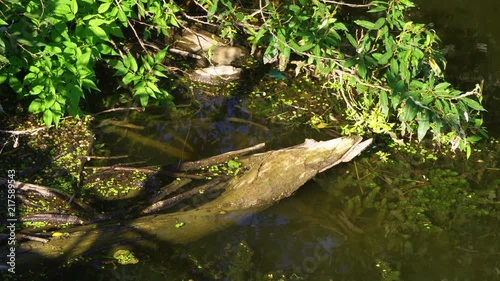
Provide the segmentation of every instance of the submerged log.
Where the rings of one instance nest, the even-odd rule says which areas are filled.
[[[371,139],[361,142],[362,138],[357,136],[351,136],[320,142],[308,140],[302,144],[288,148],[246,156],[238,160],[248,169],[240,175],[236,176],[226,183],[227,187],[223,194],[211,201],[197,208],[187,211],[164,214],[149,215],[116,223],[107,223],[78,227],[67,230],[68,234],[58,237],[52,237],[49,242],[27,241],[19,244],[16,250],[17,263],[37,262],[52,260],[66,260],[87,253],[96,251],[118,244],[127,243],[142,247],[154,247],[156,239],[167,242],[176,243],[186,243],[234,224],[284,198],[289,196],[315,175],[340,163],[349,161],[361,152],[371,143]],[[1,257],[5,258],[7,253],[2,252]]]

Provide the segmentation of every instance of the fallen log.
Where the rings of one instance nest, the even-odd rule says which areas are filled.
[[[308,140],[302,144],[288,148],[245,156],[239,160],[247,170],[225,183],[227,188],[219,197],[197,208],[187,211],[164,214],[155,214],[118,222],[107,222],[64,230],[67,234],[54,236],[46,243],[30,240],[16,245],[16,254],[17,264],[55,260],[67,260],[90,252],[94,252],[117,244],[128,243],[133,246],[146,247],[154,247],[156,239],[172,243],[186,243],[234,224],[284,198],[289,196],[315,175],[342,162],[348,162],[362,151],[371,143],[371,139],[361,142],[362,138],[357,136],[351,136],[320,142]],[[7,255],[4,246],[0,255],[4,259]]]

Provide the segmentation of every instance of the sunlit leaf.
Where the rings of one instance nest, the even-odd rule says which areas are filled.
[[[376,29],[375,26],[376,25],[372,22],[364,20],[355,20],[354,22],[358,25],[364,28],[371,30]]]
[[[54,115],[50,109],[46,109],[44,112],[43,117],[44,122],[46,126],[50,126],[52,124]]]
[[[386,7],[381,5],[379,6],[377,6],[373,8],[368,11],[370,13],[374,13],[381,12],[386,10]]]
[[[95,36],[104,41],[110,41],[110,40],[106,32],[101,27],[97,26],[89,26],[89,28]]]
[[[104,3],[100,5],[98,9],[98,13],[101,14],[105,13],[110,7],[112,3],[113,2],[107,2],[109,3]]]
[[[388,100],[387,92],[383,91],[380,92],[380,98],[379,96],[380,102],[381,110],[385,117],[386,116],[387,116],[389,111]]]
[[[485,111],[484,107],[478,102],[472,99],[465,97],[461,99],[465,104],[471,108],[478,111]]]
[[[375,23],[373,27],[373,29],[380,29],[385,23],[385,18],[381,17],[383,18],[379,18]]]
[[[419,124],[417,133],[418,141],[420,142],[425,136],[429,128],[429,115],[427,110],[423,110],[425,111],[422,111],[417,114],[418,120],[418,124]]]
[[[43,102],[40,98],[36,98],[38,99],[33,100],[30,105],[28,109],[28,111],[32,113],[36,113],[40,112],[40,109],[43,103]]]

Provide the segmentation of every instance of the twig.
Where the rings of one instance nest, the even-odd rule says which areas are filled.
[[[219,177],[197,188],[167,199],[162,201],[157,202],[150,206],[144,209],[139,214],[144,215],[160,211],[174,206],[181,201],[191,197],[202,192],[202,191],[206,191],[213,188],[219,184],[223,179]]]
[[[43,127],[32,129],[19,131],[15,130],[16,131],[8,130],[0,130],[0,133],[5,133],[13,135],[21,135],[28,134],[33,135],[37,133],[39,131],[47,129],[53,127],[53,125],[47,127]]]
[[[103,160],[120,159],[126,158],[130,157],[127,155],[109,156],[93,156],[87,155],[89,156],[78,156],[78,158],[86,158],[87,160],[94,159]],[[88,168],[87,166],[86,168]]]
[[[128,111],[133,110],[141,112],[144,111],[144,108],[138,107],[127,107],[123,108],[115,108],[102,111],[91,115],[92,116],[96,116],[101,114],[110,113],[108,112],[124,111]]]
[[[58,198],[81,211],[83,211],[88,214],[93,214],[96,212],[84,203],[82,202],[78,202],[74,201],[70,204],[68,203],[71,198],[71,196],[60,190],[48,187],[41,186],[33,184],[20,182],[16,180],[13,184],[15,188],[20,191],[27,192],[32,191],[30,192],[35,192],[42,196],[49,197],[53,196]],[[0,184],[6,185],[8,183],[8,179],[0,177]]]
[[[322,0],[322,2],[327,3],[334,4],[338,5],[351,7],[358,8],[368,8],[372,6],[372,4],[353,4],[342,2],[335,1],[329,0]]]
[[[142,172],[148,174],[152,174],[157,172],[157,171],[152,169],[146,168],[127,167],[119,166],[88,166],[84,168],[86,169],[90,169],[105,170],[99,172],[101,173],[108,170],[117,171],[128,171],[133,172],[137,171]]]
[[[169,184],[161,188],[157,194],[152,198],[151,197],[150,203],[155,203],[161,200],[170,194],[175,192],[192,181],[191,179],[187,178],[180,178],[179,180],[175,180]]]
[[[169,48],[169,52],[180,55],[181,56],[187,58],[191,58],[199,60],[203,59],[203,57],[199,55],[189,52],[173,48]]]
[[[147,53],[148,51],[144,44],[144,43],[139,36],[137,32],[131,22],[127,16],[127,22],[132,30],[136,38],[144,51]],[[122,8],[120,4],[120,3],[116,0],[114,1],[117,6],[119,10],[125,14],[125,13]],[[138,6],[140,6],[139,4]]]
[[[265,147],[265,143],[261,143],[250,147],[225,153],[208,158],[190,162],[185,162],[180,165],[179,168],[180,171],[184,171],[197,170],[205,166],[211,166],[216,164],[223,163],[235,157],[242,156],[262,149]]]
[[[31,235],[23,234],[24,233],[20,233],[16,235],[20,238],[22,238],[27,239],[33,241],[41,242],[42,243],[46,243],[50,241],[50,239],[43,238]]]
[[[88,223],[88,221],[80,218],[80,217],[72,215],[56,214],[31,214],[33,215],[29,215],[19,218],[23,222],[44,222],[62,224],[84,224]]]

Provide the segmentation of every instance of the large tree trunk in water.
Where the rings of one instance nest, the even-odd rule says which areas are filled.
[[[173,243],[185,243],[237,223],[252,214],[268,207],[274,203],[289,196],[316,174],[342,162],[350,161],[370,144],[371,140],[361,142],[362,138],[357,136],[351,136],[320,142],[309,140],[300,145],[288,148],[243,157],[239,160],[248,170],[244,173],[235,177],[228,182],[226,191],[216,199],[200,207],[188,211],[163,214],[151,215],[125,221],[78,227],[68,230],[70,236],[55,237],[45,244],[34,241],[27,241],[17,246],[16,253],[17,263],[36,262],[48,259],[61,259],[65,260],[85,253],[101,249],[117,243],[131,243],[145,247],[152,246],[155,239]],[[177,228],[177,223],[183,223],[183,227]],[[1,256],[6,258],[6,253],[2,252]]]

